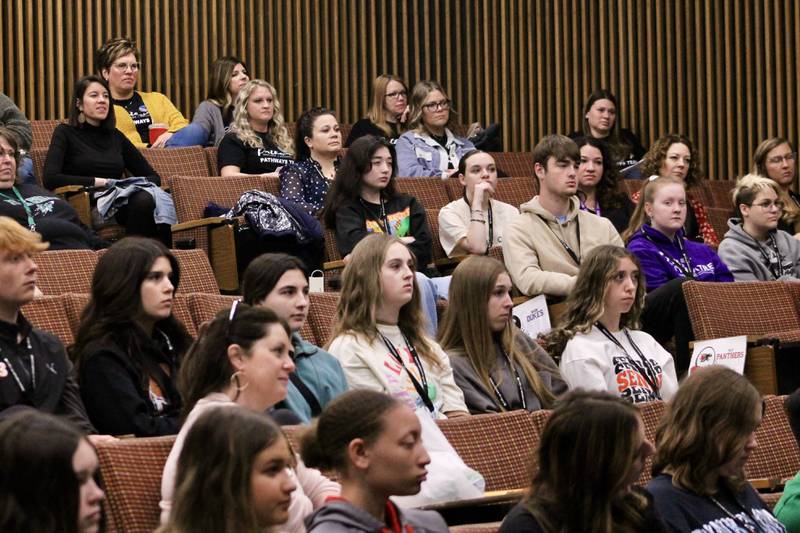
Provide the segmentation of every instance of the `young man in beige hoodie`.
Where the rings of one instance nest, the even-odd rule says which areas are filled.
[[[576,193],[578,185],[576,172],[580,161],[580,153],[576,144],[565,135],[549,135],[542,139],[533,150],[534,170],[539,183],[540,194],[520,206],[520,214],[504,229],[503,252],[506,267],[515,286],[524,294],[532,296],[542,294],[559,299],[567,296],[572,289],[582,257],[596,246],[606,244],[625,246],[610,220],[580,210]]]

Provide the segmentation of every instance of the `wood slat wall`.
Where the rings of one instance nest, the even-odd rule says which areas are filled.
[[[637,132],[646,144],[668,131],[688,133],[697,143],[711,179],[726,179],[748,170],[751,153],[762,138],[781,134],[796,142],[800,120],[800,61],[800,2],[776,0],[125,0],[3,0],[0,10],[0,89],[16,101],[31,119],[66,117],[67,97],[76,78],[91,71],[93,50],[111,36],[128,35],[143,49],[140,89],[164,91],[187,116],[204,97],[210,60],[231,53],[245,58],[255,76],[269,80],[278,89],[286,119],[292,122],[303,109],[315,104],[336,108],[342,122],[355,122],[368,108],[370,82],[378,73],[393,72],[411,82],[436,78],[447,87],[463,121],[502,122],[506,150],[528,150],[546,133],[572,131],[580,126],[583,101],[594,88],[608,87],[618,95],[621,124]]]

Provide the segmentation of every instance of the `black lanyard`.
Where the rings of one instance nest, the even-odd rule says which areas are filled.
[[[420,358],[414,346],[410,344],[405,335],[401,333],[407,348],[410,352],[415,365],[420,375],[421,384],[407,368],[401,356],[393,344],[383,333],[378,332],[389,351],[406,372],[412,382],[416,391],[429,411],[433,413],[435,410],[433,403],[428,394],[428,384],[425,372]]]
[[[681,252],[683,261],[683,264],[663,252],[660,247],[646,232],[642,227],[641,232],[644,237],[655,246],[660,256],[669,263],[680,271],[685,278],[694,279],[691,261],[689,259],[683,245],[683,239],[679,236],[676,237],[677,241],[677,245]]]
[[[595,324],[598,329],[602,333],[622,351],[629,362],[636,370],[641,375],[642,375],[658,400],[661,400],[660,390],[657,384],[657,379],[656,374],[650,362],[644,355],[632,339],[626,327],[622,329],[629,343],[633,348],[641,361],[637,361],[631,357],[629,353],[616,337],[601,323],[598,322]]]
[[[506,352],[501,345],[497,344],[506,361],[511,372],[516,380],[519,397],[523,409],[527,411],[527,406],[522,383],[520,376],[510,357]],[[511,404],[506,399],[500,390],[497,384],[490,374],[489,379],[490,383],[494,390],[496,396],[503,408],[507,411],[511,411]]]
[[[28,226],[31,232],[36,232],[36,224],[30,208],[21,195],[17,189],[17,188],[12,186],[12,190],[26,213]],[[1,192],[0,191],[0,196],[9,200],[14,200],[12,198]]]
[[[765,260],[766,265],[776,280],[778,279],[787,273],[783,265],[783,258],[780,253],[778,246],[773,233],[769,233],[769,247],[773,254],[768,254],[758,240],[751,236],[758,247],[763,259]]]
[[[384,233],[392,235],[391,227],[390,227],[386,213],[384,201],[381,195],[380,200],[379,224],[382,224]],[[372,208],[362,199],[364,198],[359,198],[359,200],[366,209],[372,214]]]
[[[29,352],[28,357],[30,365],[30,369],[29,373],[31,384],[31,393],[35,390],[36,386],[35,359],[32,348],[32,345],[29,337],[26,339],[28,351]],[[9,357],[3,357],[3,361],[13,376],[20,390],[23,394],[27,393],[27,389],[23,383],[22,380],[14,367],[8,358]],[[23,365],[23,370],[27,371]]]
[[[567,242],[562,239],[550,226],[547,220],[543,216],[536,214],[542,220],[545,225],[557,239],[565,250],[577,265],[580,266],[581,261],[580,256],[580,233],[579,216],[576,214],[575,218],[578,247],[578,252],[576,253]]]
[[[493,227],[493,217],[491,201],[490,199],[488,206],[487,214],[488,234],[486,253],[488,253],[488,250],[492,247],[494,238]],[[471,206],[465,194],[463,198],[465,202],[471,211]]]

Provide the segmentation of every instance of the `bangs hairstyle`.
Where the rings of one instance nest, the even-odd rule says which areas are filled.
[[[738,180],[732,194],[733,205],[739,217],[743,216],[740,209],[741,204],[751,206],[760,192],[769,190],[773,190],[780,200],[781,194],[781,189],[779,185],[771,179],[755,174],[747,174]]]
[[[79,121],[79,117],[82,112],[79,110],[78,105],[83,103],[84,96],[89,86],[93,83],[99,83],[108,94],[108,112],[106,117],[100,124],[100,128],[110,130],[114,130],[116,126],[115,113],[110,90],[108,83],[105,79],[97,75],[89,75],[81,78],[76,82],[71,103],[68,122],[70,126],[80,129],[87,126],[88,122],[82,123]]]
[[[325,408],[319,417],[312,422],[311,426],[301,432],[299,437],[302,459],[307,466],[325,471],[335,470],[343,478],[348,478],[348,446],[355,439],[363,439],[367,447],[376,441],[383,431],[388,420],[385,415],[402,404],[392,396],[376,391],[362,389],[348,391],[334,399]]]
[[[551,157],[558,161],[565,161],[570,160],[577,164],[580,162],[580,152],[577,145],[573,140],[566,136],[558,134],[552,134],[546,136],[540,140],[534,148],[532,153],[534,164],[538,163],[546,168],[548,159]]]
[[[217,407],[200,416],[188,432],[178,460],[175,482],[174,502],[167,525],[160,531],[164,533],[179,533],[205,531],[232,533],[262,533],[266,530],[260,525],[254,506],[251,480],[256,459],[261,452],[280,441],[287,442],[280,429],[266,414],[253,412],[241,407]],[[197,512],[202,509],[216,509],[218,512]],[[289,456],[289,447],[286,443],[287,457]]]
[[[602,177],[596,186],[596,196],[598,201],[601,206],[608,206],[608,208],[621,208],[629,201],[628,196],[623,186],[622,179],[619,174],[615,160],[607,142],[590,137],[580,137],[574,140],[579,150],[579,157],[578,162],[581,161],[580,149],[585,146],[590,146],[596,149],[600,152],[602,160]]]
[[[257,305],[261,302],[272,292],[282,276],[287,272],[293,270],[298,270],[302,272],[307,282],[308,274],[307,269],[303,261],[296,257],[283,253],[267,253],[259,256],[250,263],[244,272],[242,284],[242,300],[249,305]]]
[[[207,99],[224,109],[233,105],[228,90],[230,86],[230,81],[234,68],[241,63],[247,73],[248,71],[247,65],[241,60],[234,56],[225,56],[215,60],[211,65],[208,90]]]
[[[297,121],[295,135],[296,161],[302,161],[311,157],[310,147],[306,144],[305,139],[313,137],[313,125],[320,116],[330,115],[337,119],[336,115],[333,110],[323,107],[314,107],[307,110],[301,114]]]
[[[546,532],[573,531],[605,533],[642,531],[646,501],[643,496],[625,491],[625,485],[640,449],[639,430],[641,417],[637,408],[629,402],[605,392],[579,390],[569,392],[560,398],[544,427],[538,449],[538,470],[533,477],[529,493],[522,502]],[[568,482],[564,480],[580,480],[580,482]]]
[[[103,71],[110,69],[112,65],[118,58],[133,53],[138,63],[140,60],[140,53],[134,41],[127,38],[112,38],[96,50],[94,58],[96,72],[102,75]],[[109,112],[113,112],[112,108]]]
[[[668,134],[658,139],[650,148],[642,159],[640,166],[641,172],[643,176],[660,175],[660,170],[666,158],[667,152],[672,145],[679,143],[687,146],[690,153],[690,160],[688,173],[684,181],[687,189],[697,185],[704,175],[701,165],[701,161],[700,156],[691,140],[687,136],[680,134]]]
[[[390,74],[382,74],[374,79],[372,90],[373,101],[367,113],[367,118],[381,130],[386,136],[392,136],[393,132],[387,120],[387,112],[385,108],[385,103],[387,88],[388,84],[393,81],[401,84],[406,92],[409,92],[406,83],[400,78]],[[399,130],[402,134],[403,129],[402,124],[398,122]]]
[[[350,260],[343,270],[341,295],[337,308],[334,328],[329,341],[341,335],[361,336],[371,343],[377,338],[376,312],[382,298],[381,281],[382,268],[389,248],[395,244],[400,244],[408,250],[412,261],[412,269],[416,270],[416,259],[413,253],[398,237],[381,233],[369,235],[360,241],[352,251]],[[397,325],[422,358],[433,365],[440,366],[440,362],[427,338],[425,331],[425,318],[421,309],[419,291],[416,276],[412,276],[413,290],[412,299],[400,309]]]
[[[252,148],[263,148],[263,142],[250,125],[249,116],[247,108],[252,94],[256,88],[263,88],[267,90],[273,99],[273,116],[268,122],[268,132],[279,149],[289,154],[294,154],[294,148],[281,112],[281,106],[275,88],[265,80],[253,79],[243,86],[238,94],[234,105],[233,118],[229,131],[233,133],[246,145]]]
[[[213,392],[220,392],[231,384],[235,371],[228,356],[228,347],[233,344],[239,345],[248,357],[254,344],[267,335],[271,326],[276,324],[281,326],[290,338],[291,331],[287,323],[268,307],[252,307],[246,304],[237,304],[233,319],[230,318],[230,308],[218,312],[213,320],[202,325],[197,338],[183,359],[177,378],[177,387],[182,397],[182,417],[186,417],[200,399]]]
[[[560,326],[543,336],[545,350],[558,361],[568,341],[578,333],[588,333],[605,311],[604,299],[608,288],[618,271],[620,261],[625,258],[629,258],[640,272],[633,305],[629,311],[620,317],[620,327],[638,330],[640,316],[644,306],[646,288],[645,281],[638,258],[624,247],[610,245],[603,245],[595,248],[582,260],[576,279],[575,286],[565,302],[566,310]]]
[[[0,216],[0,252],[7,254],[34,254],[45,250],[49,247],[49,243],[42,241],[41,234],[30,231],[11,218],[4,216]]]
[[[410,98],[410,109],[408,119],[408,129],[413,130],[419,133],[430,133],[422,120],[423,114],[423,104],[430,93],[434,91],[438,91],[442,94],[444,98],[450,100],[449,96],[442,85],[435,81],[420,81],[413,88]],[[449,110],[449,119],[445,126],[449,128],[458,114],[451,103]]]
[[[769,177],[767,166],[767,157],[770,151],[786,143],[794,153],[795,149],[791,142],[782,137],[772,137],[761,142],[756,149],[754,153],[754,158],[753,171],[764,177]],[[791,226],[795,226],[800,219],[800,208],[790,196],[788,192],[779,187],[779,197],[784,204],[784,208],[781,218],[784,222]]]
[[[357,139],[352,143],[342,159],[330,190],[326,196],[322,217],[327,228],[336,228],[336,211],[343,204],[349,201],[354,201],[360,198],[363,176],[372,170],[371,160],[380,147],[388,148],[392,161],[392,173],[388,183],[381,193],[383,198],[387,200],[396,196],[396,160],[394,146],[384,138],[371,135],[366,135]]]
[[[721,467],[735,458],[742,451],[760,421],[756,411],[763,405],[760,394],[744,376],[722,366],[712,366],[698,369],[690,376],[684,380],[673,398],[667,405],[665,414],[656,434],[656,451],[653,463],[653,474],[657,475],[668,469],[672,476],[673,485],[706,496],[713,495],[717,490]],[[737,493],[747,481],[738,477],[726,478],[721,480]]]
[[[650,220],[645,211],[645,205],[653,203],[657,192],[664,186],[671,184],[677,184],[682,186],[685,192],[687,187],[684,181],[678,178],[671,176],[662,177],[658,176],[644,181],[644,185],[640,191],[639,200],[630,219],[628,227],[621,235],[622,240],[627,243],[632,236],[639,231],[645,223],[650,223]],[[687,209],[689,208],[687,197]]]
[[[495,344],[495,334],[489,326],[488,306],[499,276],[507,273],[503,265],[494,258],[471,255],[459,264],[453,273],[449,291],[449,309],[440,326],[439,342],[445,351],[466,357],[488,391],[495,390],[490,381],[490,375],[498,365],[497,350]],[[513,320],[508,320],[506,325],[498,337],[498,341],[509,358],[522,369],[528,382],[541,402],[543,408],[549,408],[556,398],[542,381],[535,363],[521,351],[516,340],[517,335],[522,334],[513,324]],[[505,410],[498,399],[497,404],[501,410]]]
[[[21,155],[19,151],[19,141],[15,133],[9,129],[4,126],[0,125],[0,136],[10,145],[14,152],[14,156],[16,171],[18,176]]]

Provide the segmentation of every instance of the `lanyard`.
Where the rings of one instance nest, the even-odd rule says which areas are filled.
[[[383,229],[385,234],[392,235],[392,231],[388,221],[383,197],[381,195],[380,202],[379,223],[383,225]],[[364,199],[359,197],[359,200],[366,210],[372,215],[372,208],[370,203],[369,206]]]
[[[404,363],[401,356],[393,344],[383,333],[379,332],[382,339],[390,353],[404,369],[411,380],[418,394],[429,411],[433,413],[435,409],[431,400],[427,392],[428,384],[425,372],[420,358],[415,348],[408,341],[405,335],[401,333],[407,348],[411,354],[415,365],[420,375],[421,384],[409,370]]]
[[[488,235],[486,251],[488,253],[489,249],[492,247],[494,239],[493,224],[493,217],[491,201],[490,199],[488,206],[487,217],[488,231]],[[465,202],[471,210],[471,206],[465,194],[463,198]]]
[[[783,258],[780,253],[778,246],[773,233],[769,234],[769,248],[772,253],[768,254],[760,243],[754,237],[753,239],[758,247],[763,259],[764,259],[767,267],[775,278],[776,280],[778,279],[787,273],[783,264]]]
[[[683,239],[679,236],[677,236],[677,243],[682,255],[683,263],[676,260],[663,252],[658,244],[645,232],[644,228],[641,229],[642,233],[645,238],[655,246],[660,256],[683,274],[683,276],[690,279],[694,279],[692,265],[686,253],[683,243]]]
[[[746,516],[753,522],[754,528],[749,524],[732,513],[717,500],[713,496],[708,496],[709,499],[732,520],[737,524],[741,526],[749,532],[756,533],[763,530],[762,529],[759,524],[746,508],[734,497],[734,500],[739,507],[741,507]]]
[[[497,344],[504,357],[516,381],[520,401],[523,409],[527,411],[527,405],[520,376],[510,357],[501,345]],[[495,393],[503,408],[507,411],[511,410],[510,402],[508,402],[500,390],[497,384],[490,374],[489,377],[489,381],[494,390]]]
[[[536,214],[561,244],[564,249],[579,267],[581,263],[580,254],[580,225],[578,216],[575,217],[577,241],[578,241],[578,253],[575,252],[568,243],[561,238],[550,226],[547,220],[543,216]]]
[[[12,186],[12,190],[26,213],[28,226],[31,232],[36,232],[36,223],[29,206],[22,197],[16,187]],[[14,200],[11,198],[4,193],[0,192],[0,196],[9,200]]]
[[[589,212],[598,216],[601,216],[601,208],[599,200],[595,200],[595,208],[593,209],[589,208],[585,202],[585,194],[579,193],[577,196],[579,200],[579,205],[581,210]]]
[[[29,374],[31,379],[31,393],[36,389],[35,359],[30,339],[30,337],[26,338],[27,346],[29,352],[28,356],[30,365],[30,370]],[[20,377],[17,373],[14,367],[9,360],[8,357],[3,357],[4,362],[11,372],[21,392],[26,394],[27,390]],[[23,365],[23,370],[27,370],[24,367]]]
[[[636,370],[638,373],[644,377],[652,391],[656,399],[661,400],[660,390],[657,384],[657,379],[656,374],[651,364],[634,342],[627,329],[623,327],[623,331],[629,343],[639,357],[640,361],[635,360],[615,336],[601,323],[599,321],[595,324],[598,329],[602,333],[622,351],[629,362]]]

